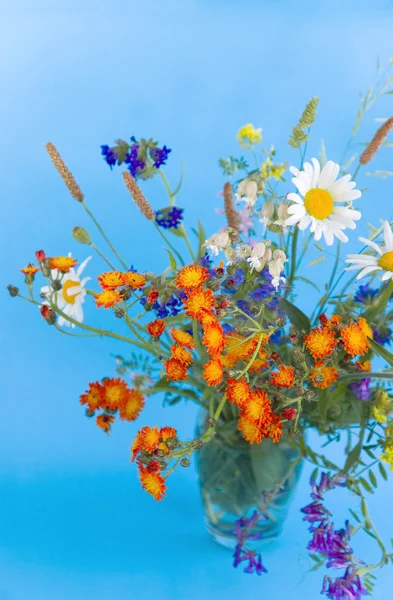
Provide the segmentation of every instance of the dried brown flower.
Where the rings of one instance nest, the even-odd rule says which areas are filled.
[[[79,186],[76,182],[72,174],[68,169],[55,146],[51,143],[47,143],[46,146],[47,151],[55,167],[63,180],[71,195],[75,199],[80,202],[83,202],[84,196]]]
[[[126,171],[122,173],[125,184],[131,195],[136,204],[144,216],[149,220],[155,221],[155,213],[153,209],[149,203],[146,199],[142,191],[130,173]]]
[[[233,201],[232,188],[231,183],[227,182],[224,184],[224,188],[223,192],[225,212],[228,224],[228,226],[232,228],[236,231],[239,231],[239,223],[238,214],[234,206]]]
[[[366,164],[370,162],[379,149],[381,145],[389,133],[393,128],[393,117],[391,117],[386,121],[385,121],[381,127],[377,131],[373,138],[364,151],[361,156],[359,160],[361,164]]]

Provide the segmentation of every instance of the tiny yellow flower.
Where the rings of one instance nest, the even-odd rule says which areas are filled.
[[[237,139],[243,148],[252,148],[252,146],[257,144],[262,141],[262,129],[260,128],[256,129],[250,122],[244,126],[240,128],[237,134]]]

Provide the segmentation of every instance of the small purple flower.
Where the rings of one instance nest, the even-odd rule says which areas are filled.
[[[256,302],[261,302],[266,299],[275,291],[273,286],[269,283],[265,283],[257,287],[250,295],[252,299]]]
[[[281,343],[283,334],[284,334],[284,330],[281,328],[276,331],[270,336],[269,341],[271,343],[278,345]]]
[[[370,287],[368,283],[364,285],[360,285],[354,296],[355,301],[360,303],[365,304],[369,302],[378,294],[380,290],[379,289],[375,289]]]
[[[225,334],[227,335],[233,331],[233,327],[227,323],[223,322],[225,323],[222,323],[222,327]]]
[[[154,162],[153,166],[159,170],[160,166],[165,165],[167,159],[169,155],[169,154],[172,150],[168,148],[167,148],[165,144],[162,148],[154,147],[150,147],[150,153],[151,157]]]
[[[130,147],[130,152],[126,154],[125,160],[124,162],[128,165],[128,169],[133,177],[136,178],[138,175],[146,166],[145,162],[139,159],[138,160],[139,144],[135,143]]]
[[[157,225],[166,229],[170,229],[172,228],[177,229],[183,219],[183,215],[184,209],[174,206],[170,206],[156,211],[156,221]]]
[[[236,534],[237,539],[237,543],[234,554],[234,561],[233,565],[235,568],[245,561],[246,563],[248,560],[248,564],[244,569],[244,573],[256,573],[257,575],[261,575],[268,572],[262,564],[261,555],[256,553],[256,551],[245,548],[246,541],[252,540],[261,539],[262,535],[261,533],[252,533],[252,529],[256,526],[259,521],[265,518],[256,511],[254,511],[250,518],[245,517],[241,518],[236,521],[236,528],[231,533]]]
[[[357,575],[354,567],[351,566],[347,568],[343,577],[333,578],[325,576],[321,593],[331,600],[361,600],[361,596],[368,595],[367,589],[363,586],[359,576]]]
[[[236,304],[237,304],[238,308],[244,312],[246,314],[250,316],[252,316],[248,302],[245,300],[238,300]],[[246,319],[247,318],[242,315],[241,316],[242,319]]]
[[[114,148],[112,148],[107,145],[101,145],[101,153],[107,163],[110,167],[112,170],[112,167],[117,164],[116,163],[118,159],[118,157],[114,150]]]
[[[371,392],[370,388],[371,378],[364,378],[360,380],[353,383],[348,386],[355,395],[359,400],[365,401],[369,400],[371,396]]]
[[[388,327],[385,326],[380,329],[377,329],[373,330],[373,340],[382,345],[387,345],[391,343],[392,339],[392,330]]]

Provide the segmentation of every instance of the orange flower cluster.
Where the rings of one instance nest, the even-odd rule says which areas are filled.
[[[271,403],[267,394],[262,390],[251,390],[249,385],[244,378],[239,380],[231,378],[227,380],[227,386],[226,393],[228,401],[240,408],[240,412],[238,424],[238,428],[242,432],[244,439],[250,443],[261,443],[262,439],[266,439],[270,437],[274,442],[278,442],[283,432],[282,416],[273,413]]]
[[[282,388],[290,388],[293,384],[295,379],[294,366],[288,366],[281,364],[278,369],[278,371],[272,373],[271,376],[270,383],[275,386]]]
[[[133,462],[139,453],[143,452],[148,461],[147,465],[143,465],[141,461],[138,465],[139,475],[142,487],[157,500],[161,500],[165,494],[166,488],[165,481],[161,473],[161,465],[155,458],[156,453],[160,452],[166,455],[170,455],[170,450],[168,442],[170,440],[176,441],[177,437],[177,430],[168,426],[160,428],[156,427],[151,428],[145,425],[138,433],[132,447],[132,460]]]
[[[251,357],[255,351],[260,337],[257,335],[248,340],[235,332],[231,332],[226,337],[225,353],[222,359],[224,365],[228,368],[232,368],[240,361]],[[264,334],[262,340],[261,347],[257,356],[253,364],[250,369],[251,372],[266,368],[268,365],[268,356],[263,347],[267,342],[269,338],[268,334]]]
[[[114,421],[113,413],[119,411],[120,420],[134,421],[139,415],[145,403],[144,398],[140,391],[135,389],[130,389],[125,381],[119,378],[106,378],[99,382],[89,383],[89,388],[85,393],[80,396],[80,403],[87,406],[88,415],[92,416],[96,410],[102,409],[105,412],[98,416],[95,423],[108,434],[111,426]]]
[[[333,366],[324,364],[323,360],[332,354],[338,343],[342,347],[350,357],[362,356],[367,353],[370,347],[369,338],[372,338],[372,331],[366,320],[361,316],[356,322],[352,322],[345,326],[342,325],[340,316],[334,315],[329,319],[324,315],[320,316],[321,327],[317,327],[305,336],[304,343],[316,363],[310,373],[310,379],[314,387],[325,389],[334,383],[339,377],[337,369]],[[356,363],[360,370],[369,370],[371,366],[368,360],[362,363]]]
[[[123,297],[121,288],[125,286],[129,286],[133,289],[140,289],[146,285],[146,280],[144,276],[138,273],[132,272],[126,272],[113,271],[102,273],[98,278],[99,284],[103,291],[100,293],[95,295],[94,297],[97,307],[103,306],[105,309],[110,308],[122,301]]]
[[[194,348],[194,341],[191,335],[180,330],[176,330],[172,328],[170,334],[176,343],[171,346],[171,357],[165,363],[165,367],[168,380],[179,381],[186,380],[188,376],[187,369],[192,363],[192,353],[188,350]]]

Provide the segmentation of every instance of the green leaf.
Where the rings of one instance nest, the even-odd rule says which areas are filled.
[[[354,519],[355,519],[356,522],[360,523],[361,521],[361,520],[358,516],[353,510],[349,508],[349,511]]]
[[[177,268],[177,263],[175,258],[173,254],[170,250],[166,248],[166,250],[168,254],[170,262],[170,265],[173,270],[176,270]]]
[[[382,462],[379,462],[378,466],[380,471],[381,475],[385,481],[388,479],[388,476],[385,468]]]
[[[374,488],[378,488],[376,487],[378,486],[376,477],[373,471],[371,469],[369,472],[369,477],[370,481]]]
[[[344,473],[348,473],[354,465],[359,458],[362,448],[362,443],[359,439],[359,441],[352,449],[349,453],[343,470]]]
[[[315,266],[315,265],[320,263],[324,261],[326,259],[325,255],[314,260],[307,265],[308,267]]]
[[[329,393],[325,390],[321,390],[318,395],[318,401],[319,409],[322,419],[325,421],[327,417],[327,413],[329,405]]]
[[[319,293],[320,291],[320,289],[314,282],[307,278],[302,276],[296,276],[295,279],[300,280],[301,280],[315,288]]]
[[[172,198],[173,198],[177,195],[181,188],[183,182],[184,174],[184,168],[182,163],[181,169],[181,173],[180,180],[178,184],[175,189],[176,190],[173,190],[171,194]]]
[[[358,481],[369,493],[373,493],[373,490],[369,483],[362,477],[359,477]]]
[[[371,346],[375,353],[385,360],[389,365],[393,367],[393,354],[381,345],[372,339],[369,339]]]
[[[202,221],[198,221],[198,245],[199,243],[198,250],[198,255],[199,257],[203,256],[204,252],[203,249],[203,244],[204,244],[206,240],[206,236],[205,231],[201,222]]]
[[[286,299],[282,298],[280,302],[281,307],[287,315],[294,327],[300,331],[305,330],[303,331],[309,332],[311,328],[311,323],[307,316],[299,309],[291,303]]]

